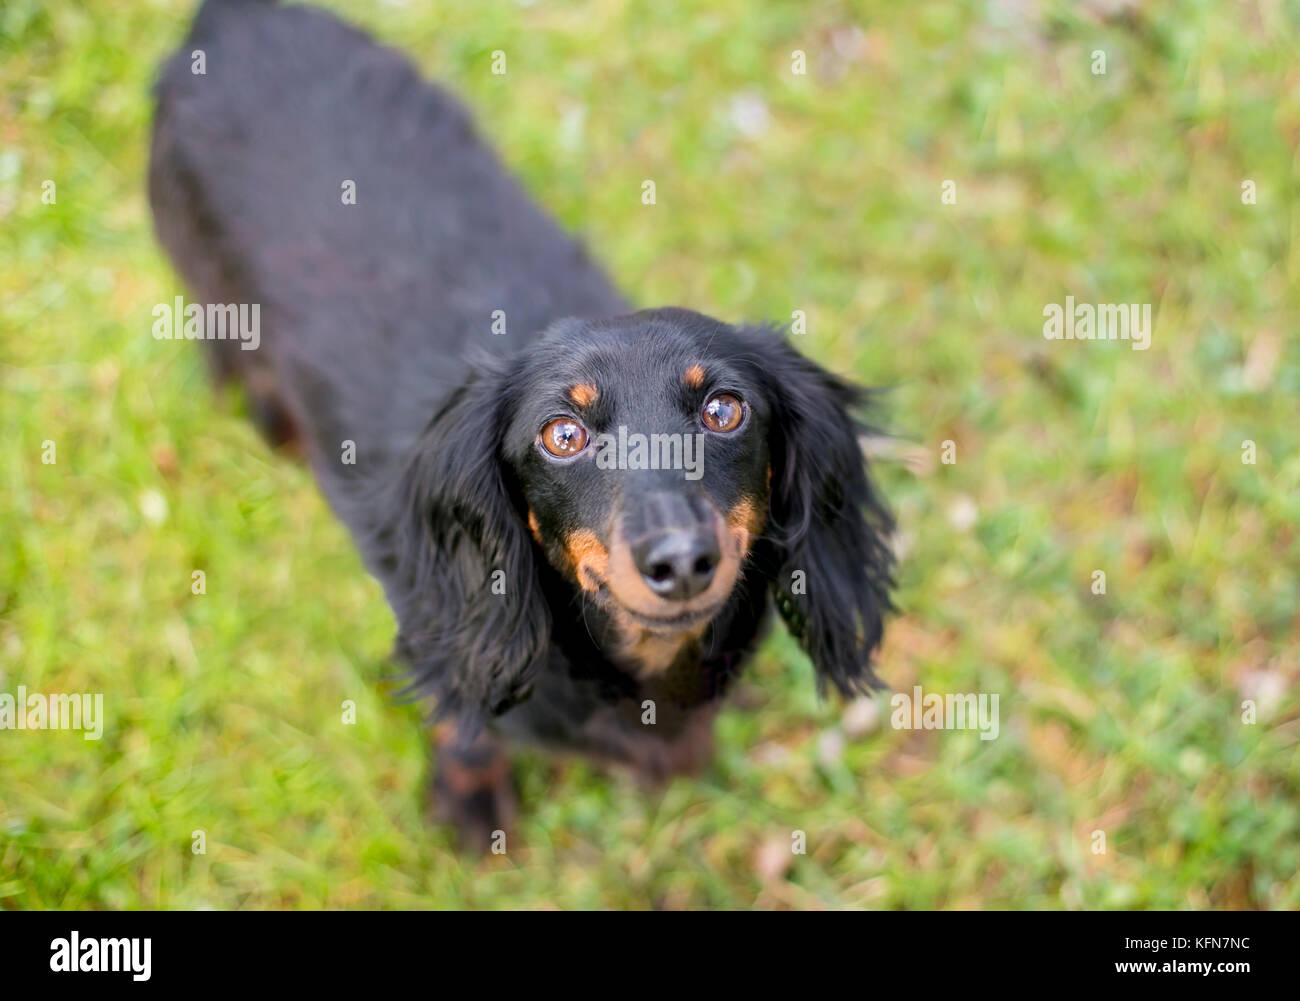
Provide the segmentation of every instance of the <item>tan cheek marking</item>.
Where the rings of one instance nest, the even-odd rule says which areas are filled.
[[[693,364],[684,371],[682,382],[692,388],[699,388],[704,384],[705,378],[705,370],[700,364]]]
[[[765,515],[752,498],[743,498],[728,512],[727,524],[733,538],[737,540],[742,558],[747,554],[755,538],[760,535],[765,525]]]
[[[583,589],[594,593],[599,590],[599,580],[604,580],[608,572],[609,556],[608,552],[593,532],[584,529],[576,532],[567,537],[565,545],[571,561],[575,578]],[[591,579],[593,573],[598,580]]]
[[[570,399],[579,407],[587,407],[594,403],[599,395],[597,388],[591,384],[577,384],[570,388],[568,394]]]
[[[528,524],[532,535],[539,544],[543,544],[543,540],[541,535],[538,521],[534,511],[529,507],[528,514]]]

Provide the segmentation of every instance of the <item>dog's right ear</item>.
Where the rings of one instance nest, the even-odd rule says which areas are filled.
[[[458,389],[433,418],[408,455],[405,467],[384,506],[382,579],[399,623],[397,654],[413,670],[412,691],[436,695],[438,716],[453,714],[469,729],[523,699],[548,645],[551,625],[548,606],[537,580],[537,570],[518,491],[501,456],[503,430],[512,404],[507,370],[480,364],[470,382]]]

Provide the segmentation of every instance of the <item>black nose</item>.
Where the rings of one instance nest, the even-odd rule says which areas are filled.
[[[715,532],[711,525],[684,529],[676,528],[652,535],[633,547],[634,560],[647,586],[656,594],[665,599],[683,601],[698,595],[708,588],[719,561],[720,555]]]

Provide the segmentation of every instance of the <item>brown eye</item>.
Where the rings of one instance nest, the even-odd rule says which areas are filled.
[[[539,437],[541,443],[547,452],[556,457],[563,458],[577,455],[586,447],[588,440],[588,432],[582,425],[569,418],[562,417],[551,420],[542,427]]]
[[[723,433],[734,431],[740,424],[744,415],[743,404],[735,395],[720,393],[710,398],[703,407],[702,416],[704,424],[713,431]]]

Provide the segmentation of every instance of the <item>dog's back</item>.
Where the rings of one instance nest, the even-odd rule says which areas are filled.
[[[296,435],[313,459],[335,506],[347,500],[348,483],[379,477],[420,431],[447,392],[464,379],[467,350],[510,351],[560,316],[621,313],[626,307],[585,253],[533,203],[476,135],[466,110],[449,94],[423,81],[405,57],[319,11],[252,0],[206,0],[188,39],[161,71],[150,171],[150,197],[160,238],[200,303],[259,303],[261,333],[257,350],[245,350],[237,340],[212,342],[217,371],[244,381],[271,437]],[[337,458],[344,440],[356,444],[357,466],[342,467]]]

